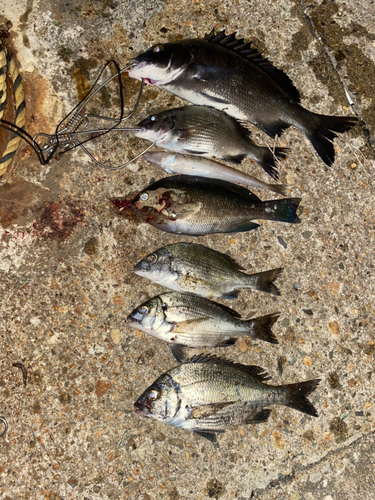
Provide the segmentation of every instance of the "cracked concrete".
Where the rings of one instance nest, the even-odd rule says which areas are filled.
[[[262,270],[284,266],[284,272],[278,282],[282,297],[272,297],[245,290],[231,306],[245,317],[280,311],[282,315],[274,329],[281,344],[276,346],[243,340],[219,353],[241,363],[261,365],[279,384],[319,377],[323,381],[311,398],[320,415],[314,419],[287,408],[274,408],[268,423],[231,430],[219,437],[219,450],[198,436],[134,415],[133,402],[153,380],[176,364],[164,343],[127,327],[123,320],[135,306],[163,290],[132,273],[133,265],[153,249],[183,239],[158,231],[134,218],[120,218],[108,199],[137,191],[162,174],[141,160],[115,173],[97,167],[79,150],[41,167],[30,148],[22,146],[11,182],[0,188],[0,285],[1,289],[0,414],[8,421],[9,431],[0,441],[0,497],[4,499],[77,499],[202,500],[206,498],[234,499],[361,500],[374,497],[374,324],[375,318],[374,251],[375,23],[374,1],[233,1],[104,1],[5,0],[0,8],[0,25],[6,18],[14,25],[6,42],[19,60],[27,97],[27,130],[32,134],[51,131],[91,85],[104,63],[113,57],[123,68],[131,57],[154,43],[204,35],[214,27],[253,40],[266,56],[290,76],[301,93],[304,107],[323,114],[356,114],[364,123],[335,140],[336,162],[330,169],[318,159],[307,140],[297,129],[289,128],[278,141],[292,150],[280,167],[280,181],[289,184],[289,196],[302,197],[301,225],[292,226],[266,222],[255,232],[200,237],[198,242],[229,254],[247,269]],[[182,101],[157,89],[147,87],[133,123],[153,112],[179,105]],[[145,143],[125,134],[102,144],[114,164],[139,152]],[[139,83],[123,79],[126,104],[134,101]],[[239,168],[269,182],[259,167],[247,159]],[[254,130],[254,141],[270,144],[262,133]],[[108,107],[117,104],[110,92],[103,99]],[[27,370],[27,386],[20,369],[12,364],[23,363]],[[273,196],[259,191],[262,200]]]

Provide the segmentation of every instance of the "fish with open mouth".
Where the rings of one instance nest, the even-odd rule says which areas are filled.
[[[145,302],[132,311],[127,318],[127,323],[131,326],[136,328],[168,343],[172,353],[176,360],[181,363],[183,358],[183,346],[195,348],[202,347],[226,347],[234,344],[238,338],[244,335],[251,338],[265,341],[270,343],[277,344],[278,340],[272,331],[272,327],[279,317],[279,312],[246,320],[242,320],[239,314],[234,310],[204,298],[177,292],[167,292],[154,297]]]
[[[296,214],[301,198],[285,198],[277,200],[261,201],[257,196],[241,186],[216,179],[209,179],[201,177],[180,175],[164,178],[152,184],[137,194],[134,199],[128,202],[128,208],[146,222],[158,229],[171,233],[191,235],[197,236],[216,233],[226,233],[247,231],[257,228],[258,224],[252,222],[255,218],[290,223],[299,223],[300,219]],[[120,206],[120,200],[111,200],[114,205]]]
[[[144,79],[146,83],[160,87],[194,104],[210,106],[225,112],[240,121],[249,121],[274,139],[290,126],[295,126],[305,134],[323,161],[330,166],[334,161],[335,153],[332,141],[338,134],[348,130],[359,121],[354,117],[326,116],[312,112],[301,106],[299,92],[285,73],[275,67],[256,50],[242,39],[236,39],[235,33],[227,35],[222,31],[216,35],[213,29],[210,34],[206,34],[204,38],[187,39],[171,43],[159,43],[129,61],[134,65],[128,73],[131,78]]]
[[[157,146],[179,153],[195,155],[207,158],[218,158],[235,163],[240,163],[244,158],[248,157],[255,161],[274,179],[278,178],[277,168],[275,164],[275,158],[285,158],[289,150],[285,148],[277,148],[273,151],[267,147],[262,147],[255,144],[250,140],[250,131],[233,118],[223,112],[207,106],[199,106],[193,105],[167,110],[150,116],[138,123],[139,130],[135,131],[135,136],[155,142]]]
[[[186,242],[178,242],[158,249],[148,255],[135,265],[133,273],[173,290],[209,298],[236,299],[241,288],[246,288],[276,295],[281,295],[274,282],[284,269],[278,268],[252,274],[245,273],[240,265],[227,255],[202,245]]]
[[[268,421],[271,411],[269,407],[276,404],[286,406],[312,416],[318,417],[316,409],[307,397],[315,390],[319,383],[319,379],[277,386],[263,383],[270,379],[261,367],[245,365],[210,355],[197,355],[182,364],[164,373],[134,402],[135,412],[139,415],[195,432],[215,443],[217,433],[221,433],[230,428],[245,424],[255,424]]]
[[[155,166],[160,168],[170,174],[194,175],[203,177],[219,179],[234,183],[264,189],[279,194],[286,195],[286,190],[287,186],[282,184],[268,184],[246,173],[230,167],[226,165],[210,159],[197,157],[197,156],[177,154],[161,152],[148,152],[143,155],[143,159]]]

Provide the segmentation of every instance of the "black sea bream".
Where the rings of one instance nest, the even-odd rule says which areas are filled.
[[[291,223],[300,223],[296,212],[301,198],[287,198],[276,200],[262,201],[255,195],[243,187],[220,180],[181,175],[164,178],[152,184],[137,194],[129,204],[129,208],[144,221],[161,230],[171,233],[191,235],[196,236],[215,233],[226,233],[248,231],[260,226],[250,221],[256,219],[263,219]],[[118,200],[113,203],[120,204]]]
[[[139,398],[134,405],[137,414],[188,430],[195,432],[214,442],[216,438],[215,433],[224,431],[229,428],[245,424],[253,424],[267,421],[271,412],[269,407],[276,404],[283,405],[317,417],[316,409],[306,397],[315,390],[319,383],[318,379],[298,383],[276,386],[263,383],[270,378],[261,367],[244,365],[209,355],[199,355],[168,371],[159,377]]]
[[[174,43],[158,44],[131,60],[135,66],[128,72],[130,77],[144,80],[149,84],[158,86],[194,104],[211,106],[226,113],[240,121],[249,121],[273,138],[291,125],[304,132],[323,161],[328,165],[333,164],[335,154],[332,142],[338,132],[349,130],[358,120],[353,117],[341,117],[320,115],[303,108],[300,103],[299,93],[286,74],[276,68],[255,49],[241,39],[236,39],[235,34],[225,35],[224,30],[217,35],[213,31],[203,39],[186,39]]]

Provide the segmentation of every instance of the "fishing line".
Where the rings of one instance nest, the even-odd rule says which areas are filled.
[[[137,127],[121,127],[120,125],[134,115],[140,103],[144,85],[144,81],[142,80],[135,105],[128,115],[124,117],[124,109],[123,86],[121,78],[121,74],[130,69],[135,64],[130,64],[121,69],[114,60],[109,60],[102,69],[91,88],[81,101],[58,123],[54,134],[39,133],[33,136],[26,131],[22,129],[24,123],[12,123],[0,118],[0,127],[12,132],[12,136],[17,137],[18,144],[22,138],[36,153],[39,161],[42,165],[47,165],[53,157],[61,155],[76,148],[80,147],[88,157],[98,165],[106,169],[117,170],[124,167],[144,154],[142,153],[119,167],[109,167],[95,158],[83,144],[96,139],[110,132],[139,130]],[[116,78],[119,89],[118,96],[120,100],[119,109],[120,113],[118,118],[110,117],[87,112],[86,108],[88,104],[98,93],[102,89]],[[96,88],[95,87],[106,69],[111,63],[115,68],[115,73]],[[93,119],[109,121],[111,126],[91,129],[89,127]],[[1,82],[1,68],[0,71],[0,111],[2,103]],[[0,65],[2,60],[0,57]]]

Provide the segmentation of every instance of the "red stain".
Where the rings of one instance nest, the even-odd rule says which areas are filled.
[[[84,213],[78,204],[73,202],[67,202],[64,204],[60,202],[45,202],[42,211],[39,221],[34,222],[33,226],[39,236],[59,239],[64,240],[70,236],[77,224],[83,223],[85,218]]]

